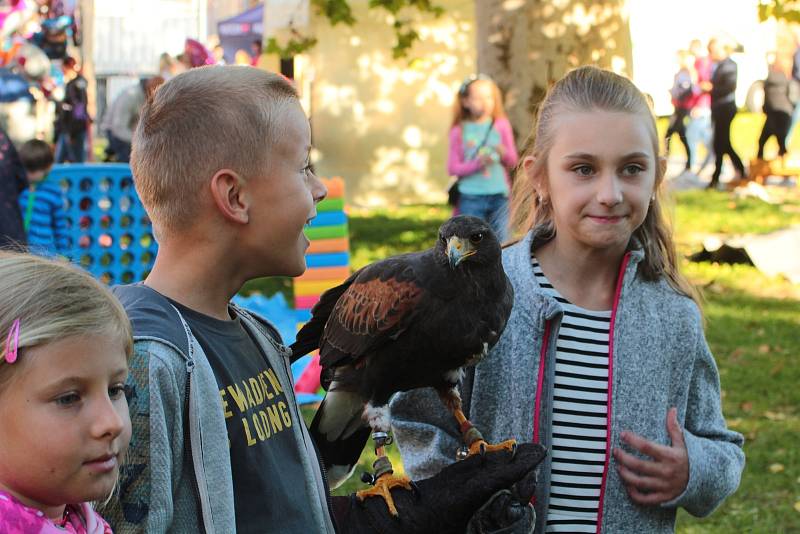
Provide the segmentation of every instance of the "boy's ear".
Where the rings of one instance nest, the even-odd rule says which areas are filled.
[[[210,183],[210,188],[213,201],[222,216],[228,221],[241,224],[245,224],[249,222],[249,201],[248,197],[244,192],[244,181],[236,172],[229,169],[221,169],[212,176]]]

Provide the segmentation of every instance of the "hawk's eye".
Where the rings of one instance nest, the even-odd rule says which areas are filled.
[[[483,233],[478,232],[471,235],[469,239],[474,244],[476,244],[480,242],[483,238]]]
[[[439,234],[439,240],[444,244],[446,244],[446,240],[444,236],[441,234]]]

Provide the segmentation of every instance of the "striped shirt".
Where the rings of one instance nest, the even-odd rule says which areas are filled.
[[[28,222],[27,231],[28,245],[32,252],[49,254],[66,253],[70,245],[67,220],[64,209],[64,197],[58,184],[51,182],[43,181],[36,184],[31,184],[30,188],[23,191],[19,197],[19,203],[22,216]],[[28,202],[33,201],[29,216]]]
[[[552,454],[550,500],[545,532],[595,532],[597,528],[598,509],[604,465],[606,460],[609,332],[611,311],[592,311],[574,305],[558,293],[548,281],[535,258],[532,257],[533,272],[540,287],[559,302],[565,312],[556,342],[556,354],[552,430]]]

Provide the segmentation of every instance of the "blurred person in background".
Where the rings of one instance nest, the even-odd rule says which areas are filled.
[[[797,36],[795,39],[796,45],[791,72],[791,78],[798,83],[800,83],[800,43],[799,45]],[[800,119],[800,102],[796,102],[794,106],[789,128],[786,135],[785,144],[788,148],[792,135],[797,123]]]
[[[262,54],[262,40],[254,40],[251,44],[250,48],[251,64],[253,66],[257,66]]]
[[[220,45],[216,45],[212,51],[213,56],[215,65],[225,65],[226,63],[224,56],[224,48]]]
[[[678,55],[679,69],[674,78],[674,82],[670,92],[672,103],[674,108],[665,137],[665,144],[666,154],[669,154],[671,137],[677,133],[684,147],[687,155],[685,170],[690,170],[692,159],[692,148],[686,137],[686,122],[696,99],[696,91],[694,67],[694,58],[687,50],[679,50]]]
[[[737,112],[735,97],[735,91],[737,86],[738,70],[737,64],[730,58],[734,46],[728,39],[718,38],[712,38],[708,44],[709,56],[714,63],[712,76],[710,81],[701,84],[701,88],[710,94],[711,100],[711,115],[713,126],[713,144],[715,155],[715,169],[707,189],[714,189],[718,186],[723,164],[723,158],[727,153],[736,171],[736,180],[742,180],[745,175],[744,165],[732,146],[730,136],[730,126]]]
[[[168,52],[163,52],[159,58],[159,74],[164,80],[168,80],[174,76],[177,72],[178,68],[176,59],[172,57]]]
[[[22,215],[19,204],[19,194],[28,188],[28,182],[26,174],[14,145],[6,133],[0,128],[0,250],[20,245],[25,245],[26,239]]]
[[[239,65],[252,65],[252,59],[249,53],[243,49],[240,49],[236,51],[234,58],[234,64]]]
[[[139,118],[140,111],[145,101],[145,88],[146,80],[143,79],[121,91],[114,100],[104,117],[102,128],[106,134],[108,141],[107,156],[113,156],[114,161],[121,162],[129,162],[130,158],[132,136]]]
[[[699,154],[699,147],[702,142],[706,152],[705,158],[697,169],[696,174],[700,174],[714,158],[710,103],[710,94],[700,91],[696,96],[690,114],[690,119],[686,129],[686,136],[690,146],[693,159],[690,164],[694,165]],[[712,71],[713,63],[706,53],[702,42],[698,39],[693,39],[690,44],[689,50],[694,58],[694,70],[696,77],[696,83],[698,87],[705,82],[710,82]]]
[[[779,146],[778,155],[782,161],[787,151],[786,142],[794,110],[798,100],[798,82],[791,77],[791,63],[789,59],[772,52],[768,57],[769,68],[768,75],[764,82],[764,101],[763,108],[766,118],[758,143],[757,159],[764,160],[764,147],[767,141],[771,136],[775,136]]]
[[[64,195],[58,183],[47,179],[54,162],[53,151],[49,143],[36,139],[25,142],[19,149],[19,156],[30,184],[28,188],[20,193],[19,200],[30,253],[48,256],[59,254],[67,256],[70,246],[67,217],[64,208]]]
[[[76,163],[83,163],[86,158],[86,140],[91,118],[88,113],[88,98],[87,91],[88,83],[81,73],[81,67],[74,58],[68,57],[63,63],[64,78],[66,82],[64,97],[62,101],[57,104],[55,131],[56,149],[55,159],[57,163],[71,162]]]

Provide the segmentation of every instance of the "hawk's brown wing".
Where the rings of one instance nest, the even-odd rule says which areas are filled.
[[[340,296],[325,326],[322,344],[320,348],[320,364],[324,367],[336,366],[340,364],[356,362],[387,341],[395,338],[404,331],[415,313],[425,292],[415,279],[413,269],[407,265],[399,269],[397,264],[382,266],[388,268],[386,273],[376,268],[366,270],[360,274]]]

